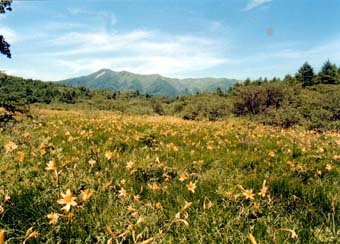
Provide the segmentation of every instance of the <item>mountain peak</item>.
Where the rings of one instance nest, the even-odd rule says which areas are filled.
[[[100,69],[100,70],[87,76],[78,77],[61,81],[58,83],[75,86],[81,86],[89,88],[102,89],[110,89],[114,91],[124,91],[131,90],[135,91],[137,90],[141,93],[153,95],[172,96],[176,96],[182,94],[188,94],[198,92],[210,92],[215,91],[218,87],[223,90],[227,90],[237,82],[237,80],[224,78],[202,78],[180,79],[164,77],[158,74],[146,75],[132,73],[124,70],[122,71],[116,72],[109,69]]]
[[[102,68],[104,69],[101,69],[95,72],[95,73],[108,72],[114,72],[112,70],[107,68]]]

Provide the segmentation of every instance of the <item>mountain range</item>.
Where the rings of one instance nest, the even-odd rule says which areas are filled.
[[[215,91],[218,87],[226,91],[238,81],[234,79],[220,78],[198,78],[178,79],[165,77],[157,74],[147,75],[136,74],[126,71],[116,72],[109,69],[102,69],[89,75],[58,81],[57,83],[78,87],[82,87],[98,89],[110,89],[114,91],[127,91],[129,90],[138,91],[142,94],[146,94],[164,96],[176,96],[182,94],[192,94],[198,92],[208,92]]]

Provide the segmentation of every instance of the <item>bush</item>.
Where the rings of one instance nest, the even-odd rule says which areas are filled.
[[[179,114],[183,119],[190,120],[201,120],[206,119],[210,121],[215,121],[224,118],[230,114],[231,112],[230,106],[227,99],[219,96],[215,94],[200,94],[202,95],[188,96],[184,97],[177,101],[172,105],[172,114]]]
[[[265,124],[281,126],[285,128],[297,125],[303,126],[308,129],[334,129],[339,128],[340,112],[340,86],[336,85],[328,85],[322,84],[304,88],[299,85],[295,85],[284,82],[273,82],[261,84],[253,84],[238,86],[234,92],[233,101],[233,111],[236,116],[245,116],[253,120],[261,122]]]
[[[279,108],[284,103],[290,101],[293,94],[293,88],[284,83],[278,82],[273,83],[267,83],[259,85],[254,84],[245,86],[240,86],[236,89],[234,98],[233,107],[233,112],[237,115],[254,115],[267,112],[267,110],[274,108]]]

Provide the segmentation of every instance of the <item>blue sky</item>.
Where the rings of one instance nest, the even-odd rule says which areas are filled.
[[[0,70],[5,70],[10,74],[31,78],[47,80],[57,80],[91,73],[103,68],[109,68],[118,71],[124,70],[145,74],[158,73],[162,75],[181,78],[188,77],[224,77],[240,79],[277,76],[282,77],[288,73],[293,74],[306,60],[318,71],[322,64],[328,59],[340,66],[340,30],[339,26],[340,0],[43,0],[39,1],[29,0],[14,0],[13,11],[0,16],[0,32],[11,45],[12,59],[0,58]]]

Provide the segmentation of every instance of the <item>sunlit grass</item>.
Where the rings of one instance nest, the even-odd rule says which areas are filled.
[[[21,121],[11,129],[2,130],[0,135],[0,244],[3,237],[9,243],[221,243],[315,243],[340,241],[339,192],[340,134],[335,132],[318,133],[311,131],[287,130],[242,123],[238,121],[216,122],[191,122],[172,117],[148,116],[126,116],[105,112],[36,110],[34,120]]]

